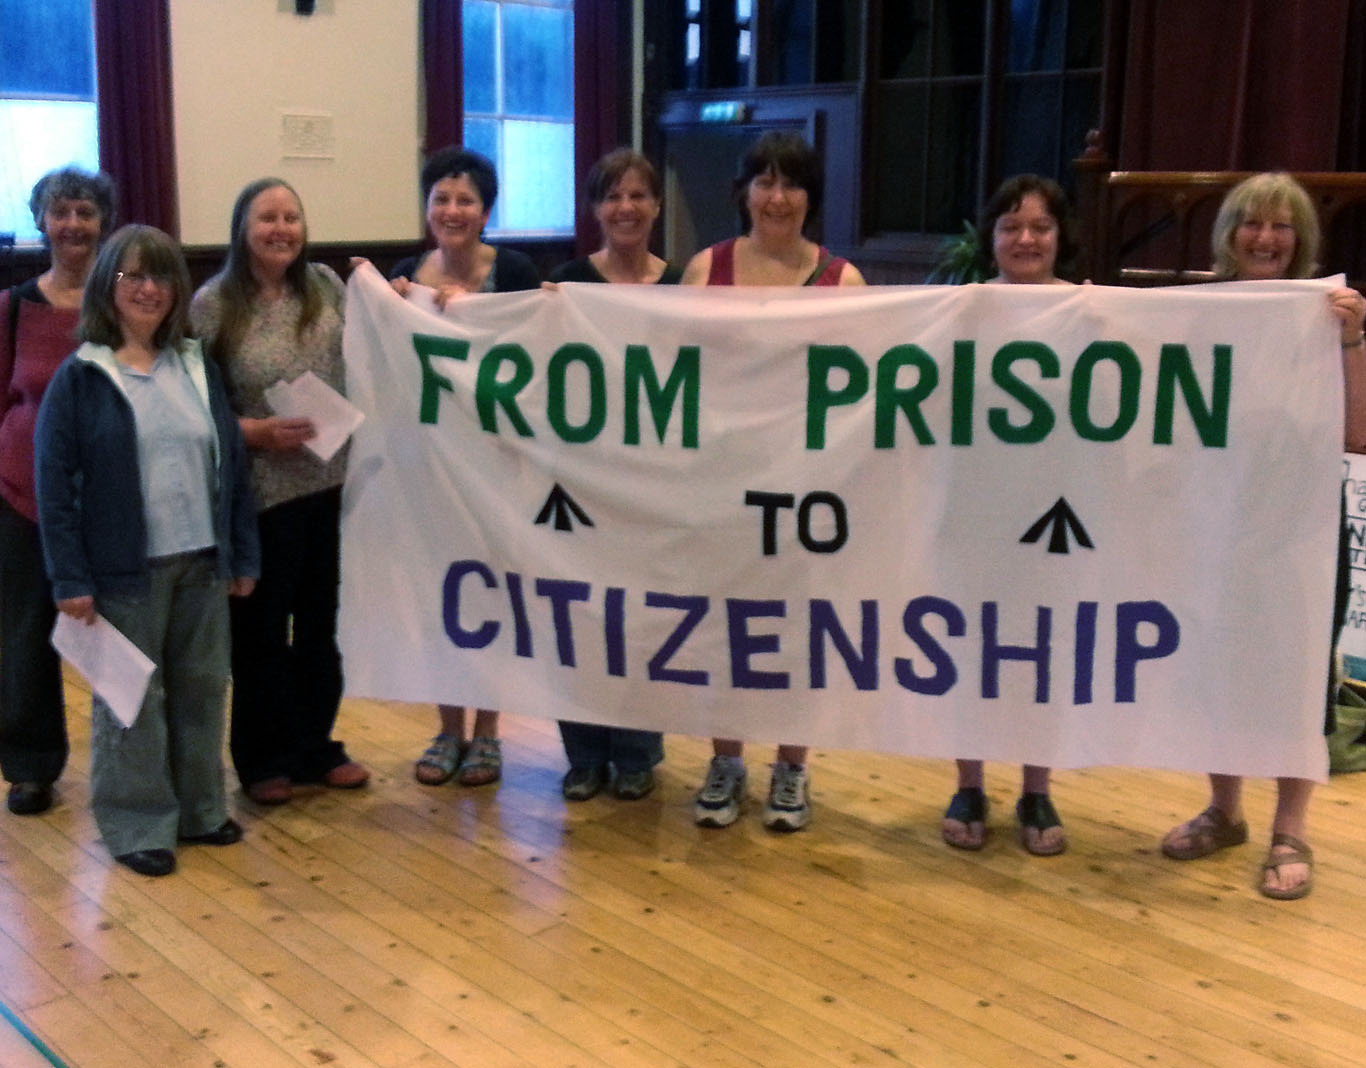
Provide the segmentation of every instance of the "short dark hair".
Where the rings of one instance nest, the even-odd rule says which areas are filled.
[[[1052,179],[1035,174],[1025,173],[1006,179],[984,206],[979,222],[978,235],[982,257],[989,268],[993,264],[992,249],[995,224],[1002,215],[1018,210],[1025,196],[1032,193],[1039,195],[1058,226],[1058,246],[1054,269],[1055,277],[1072,280],[1080,247],[1076,237],[1076,224],[1071,206],[1065,193],[1057,182]]]
[[[748,185],[756,177],[773,172],[787,178],[806,192],[808,201],[807,222],[819,213],[823,198],[823,166],[819,155],[800,135],[793,132],[772,130],[765,133],[741,156],[732,191],[740,217],[742,232],[748,233],[752,225],[746,203]]]
[[[424,206],[429,198],[433,187],[444,178],[466,176],[478,190],[484,212],[492,211],[499,185],[493,162],[479,153],[460,146],[453,145],[437,150],[428,157],[421,171],[422,198]]]
[[[631,148],[622,147],[609,152],[594,163],[586,178],[585,187],[588,204],[595,207],[603,202],[613,187],[631,170],[638,172],[656,200],[663,200],[663,185],[658,173],[647,157]]]
[[[188,333],[188,310],[191,293],[191,281],[184,257],[177,242],[161,230],[141,224],[128,224],[114,232],[99,252],[84,291],[78,335],[80,339],[118,349],[125,343],[114,299],[115,286],[124,261],[131,255],[141,272],[171,279],[174,302],[154,335],[153,342],[157,348],[177,347]]]
[[[72,166],[51,171],[39,179],[31,191],[29,205],[36,227],[47,242],[44,217],[51,204],[57,200],[82,200],[95,204],[100,216],[100,236],[102,240],[114,229],[115,215],[115,187],[111,177],[102,171],[91,172]]]

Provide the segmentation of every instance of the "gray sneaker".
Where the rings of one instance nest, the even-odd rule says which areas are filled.
[[[710,762],[706,781],[695,796],[694,815],[696,825],[706,827],[726,827],[735,822],[739,815],[746,782],[746,772],[742,760],[737,757],[714,756]]]
[[[805,765],[793,764],[779,761],[774,764],[769,794],[764,810],[762,820],[765,827],[771,830],[789,832],[801,830],[810,822],[810,813],[809,779]]]

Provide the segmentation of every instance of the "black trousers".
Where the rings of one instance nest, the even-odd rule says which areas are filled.
[[[341,490],[337,488],[289,501],[266,510],[259,515],[262,575],[251,597],[231,600],[233,695],[230,738],[231,760],[244,787],[277,776],[299,782],[315,781],[348,759],[341,743],[331,739],[343,688],[342,660],[335,635],[339,603],[339,529]]]
[[[8,782],[52,783],[59,777],[69,756],[60,661],[49,640],[56,617],[52,588],[46,576],[37,526],[0,497],[0,769]]]

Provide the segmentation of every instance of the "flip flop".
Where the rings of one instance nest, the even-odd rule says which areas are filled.
[[[952,797],[943,818],[959,822],[968,827],[974,823],[981,823],[983,827],[981,837],[964,841],[953,840],[941,829],[941,835],[946,843],[952,847],[969,851],[980,851],[985,844],[986,834],[985,822],[987,809],[987,800],[982,789],[978,787],[966,787],[958,790]]]
[[[1296,837],[1281,833],[1273,833],[1271,841],[1271,847],[1262,866],[1263,877],[1259,891],[1266,897],[1278,900],[1295,900],[1305,897],[1312,889],[1314,876],[1312,851],[1308,845]],[[1304,882],[1288,889],[1267,886],[1266,874],[1284,865],[1302,863],[1308,866],[1309,872]],[[1274,852],[1276,846],[1288,846],[1293,851],[1285,853]]]
[[[1222,849],[1243,844],[1248,840],[1248,827],[1246,821],[1232,822],[1223,811],[1212,805],[1196,816],[1168,832],[1161,844],[1162,853],[1171,859],[1184,860],[1198,859],[1212,854]],[[1177,839],[1185,839],[1185,845],[1176,845]]]
[[[1027,832],[1031,829],[1041,832],[1054,827],[1062,827],[1062,822],[1047,793],[1028,792],[1021,795],[1016,806],[1016,813],[1020,826],[1020,841],[1025,850],[1035,856],[1055,856],[1064,852],[1067,847],[1065,836],[1054,844],[1046,845],[1039,839],[1031,839]]]

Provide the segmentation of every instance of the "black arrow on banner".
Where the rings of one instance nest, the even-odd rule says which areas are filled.
[[[538,525],[553,521],[554,529],[561,531],[573,531],[573,519],[577,519],[581,525],[591,527],[595,525],[587,514],[559,483],[555,483],[534,522]]]
[[[1021,543],[1031,544],[1037,542],[1046,530],[1051,528],[1048,545],[1048,552],[1064,554],[1069,553],[1068,534],[1069,529],[1079,546],[1089,549],[1094,547],[1088,534],[1078,518],[1064,498],[1060,497],[1051,508],[1038,519],[1020,539]]]

